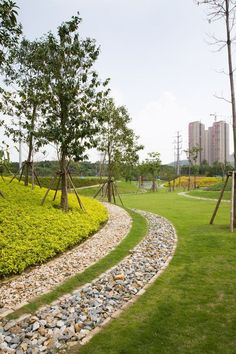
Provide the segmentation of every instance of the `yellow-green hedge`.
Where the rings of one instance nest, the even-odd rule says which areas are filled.
[[[196,185],[199,187],[205,187],[216,184],[217,183],[220,181],[221,181],[221,177],[210,177],[200,176],[196,176]],[[177,177],[175,180],[175,187],[179,187],[186,188],[188,185],[189,181],[189,177],[187,176],[180,176],[182,177]],[[194,176],[190,176],[190,185],[192,186],[194,183]],[[168,182],[163,186],[168,187]],[[171,181],[171,186],[173,186],[173,182],[174,180]]]
[[[106,221],[108,217],[107,211],[105,207],[97,201],[85,197],[81,197],[82,202],[87,212],[82,212],[78,205],[77,199],[74,194],[69,195],[69,204],[71,208],[69,212],[65,213],[58,208],[60,195],[59,192],[55,202],[52,202],[54,192],[50,192],[44,205],[40,207],[40,202],[45,193],[46,189],[41,189],[37,187],[32,191],[31,186],[26,187],[15,180],[10,184],[0,181],[0,190],[5,194],[5,200],[0,196],[0,277],[15,273],[19,273],[29,266],[42,263],[59,253],[80,242],[99,229],[100,225]]]

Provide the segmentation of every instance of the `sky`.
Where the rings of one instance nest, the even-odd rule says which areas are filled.
[[[209,24],[207,20],[207,5],[197,6],[195,0],[118,0],[42,0],[38,1],[26,0],[16,0],[18,7],[19,20],[22,24],[25,36],[30,39],[38,38],[49,31],[56,33],[57,27],[64,21],[68,20],[79,11],[83,20],[80,29],[81,36],[94,38],[101,49],[100,55],[96,65],[96,69],[102,79],[110,78],[111,94],[118,105],[125,105],[132,118],[131,126],[140,138],[139,140],[145,147],[141,154],[141,159],[145,158],[148,152],[158,151],[161,155],[162,162],[167,163],[174,160],[174,141],[178,130],[182,137],[182,146],[183,150],[187,148],[188,122],[199,120],[208,127],[214,122],[214,114],[217,120],[224,120],[231,124],[230,105],[221,99],[217,99],[215,95],[229,98],[229,86],[228,77],[220,71],[227,70],[227,62],[226,51],[218,52],[216,47],[210,44],[212,35],[224,38],[224,24],[216,23]],[[56,158],[55,151],[49,148],[46,159]],[[98,154],[93,151],[89,157],[93,160],[98,160]],[[11,150],[13,160],[17,160],[17,151]],[[39,153],[35,159],[45,159]],[[181,159],[187,158],[183,151]],[[232,54],[235,55],[235,47]]]

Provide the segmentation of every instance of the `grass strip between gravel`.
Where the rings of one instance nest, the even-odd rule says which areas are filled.
[[[222,203],[216,217],[214,225],[208,225],[215,206],[215,201],[196,200],[182,197],[176,193],[160,192],[156,193],[124,196],[124,202],[128,207],[141,209],[162,215],[172,222],[176,229],[178,237],[178,243],[175,255],[167,268],[158,279],[134,304],[127,309],[117,318],[113,320],[99,333],[92,338],[90,342],[76,351],[67,350],[67,354],[75,353],[82,354],[223,354],[236,354],[236,314],[235,310],[236,268],[236,231],[232,234],[229,229],[230,203]]]
[[[128,234],[114,250],[109,253],[109,254],[93,265],[89,267],[81,273],[79,273],[65,281],[65,282],[50,292],[36,298],[31,301],[26,305],[6,317],[9,319],[15,319],[24,314],[29,313],[33,313],[38,310],[42,306],[48,304],[56,300],[60,297],[71,292],[81,286],[92,281],[101,274],[109,269],[115,265],[128,255],[130,250],[134,248],[142,239],[146,235],[148,226],[145,218],[135,212],[127,209],[127,211],[130,215],[132,219],[132,225],[131,229]]]

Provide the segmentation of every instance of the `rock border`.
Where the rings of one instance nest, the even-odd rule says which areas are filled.
[[[113,250],[127,235],[131,228],[132,220],[129,214],[124,209],[112,204],[104,203],[108,210],[109,216],[108,222],[96,233],[82,243],[67,251],[55,258],[39,266],[34,267],[31,271],[26,271],[19,275],[7,281],[0,283],[0,318],[6,316],[16,310],[27,304],[29,300],[36,297],[49,292],[61,284],[70,277],[82,272],[87,268],[100,260]]]
[[[64,295],[58,300],[38,310],[35,315],[25,315],[17,320],[8,321],[4,318],[1,323],[0,332],[0,348],[5,353],[30,353],[34,354],[43,353],[66,352],[66,348],[76,344],[81,345],[85,344],[108,323],[111,319],[119,316],[121,312],[137,300],[160,275],[168,265],[174,254],[177,242],[177,236],[174,228],[167,219],[160,217],[155,214],[139,211],[149,222],[149,231],[145,238],[132,250],[130,255],[126,257],[117,265],[113,267],[88,284],[84,285],[70,294]]]

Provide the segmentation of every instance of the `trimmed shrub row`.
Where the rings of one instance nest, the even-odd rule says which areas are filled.
[[[80,197],[87,212],[83,212],[79,207],[78,202],[74,194],[69,195],[69,204],[71,208],[69,212],[65,213],[58,207],[60,199],[60,191],[55,202],[52,202],[54,191],[50,192],[44,205],[40,207],[40,202],[44,195],[46,190],[36,187],[33,191],[31,186],[27,187],[16,181],[9,184],[0,181],[0,190],[5,194],[5,199],[0,196],[0,277],[21,272],[29,266],[39,264],[77,244],[99,229],[100,225],[106,221],[108,217],[106,208],[96,200],[84,197]]]

